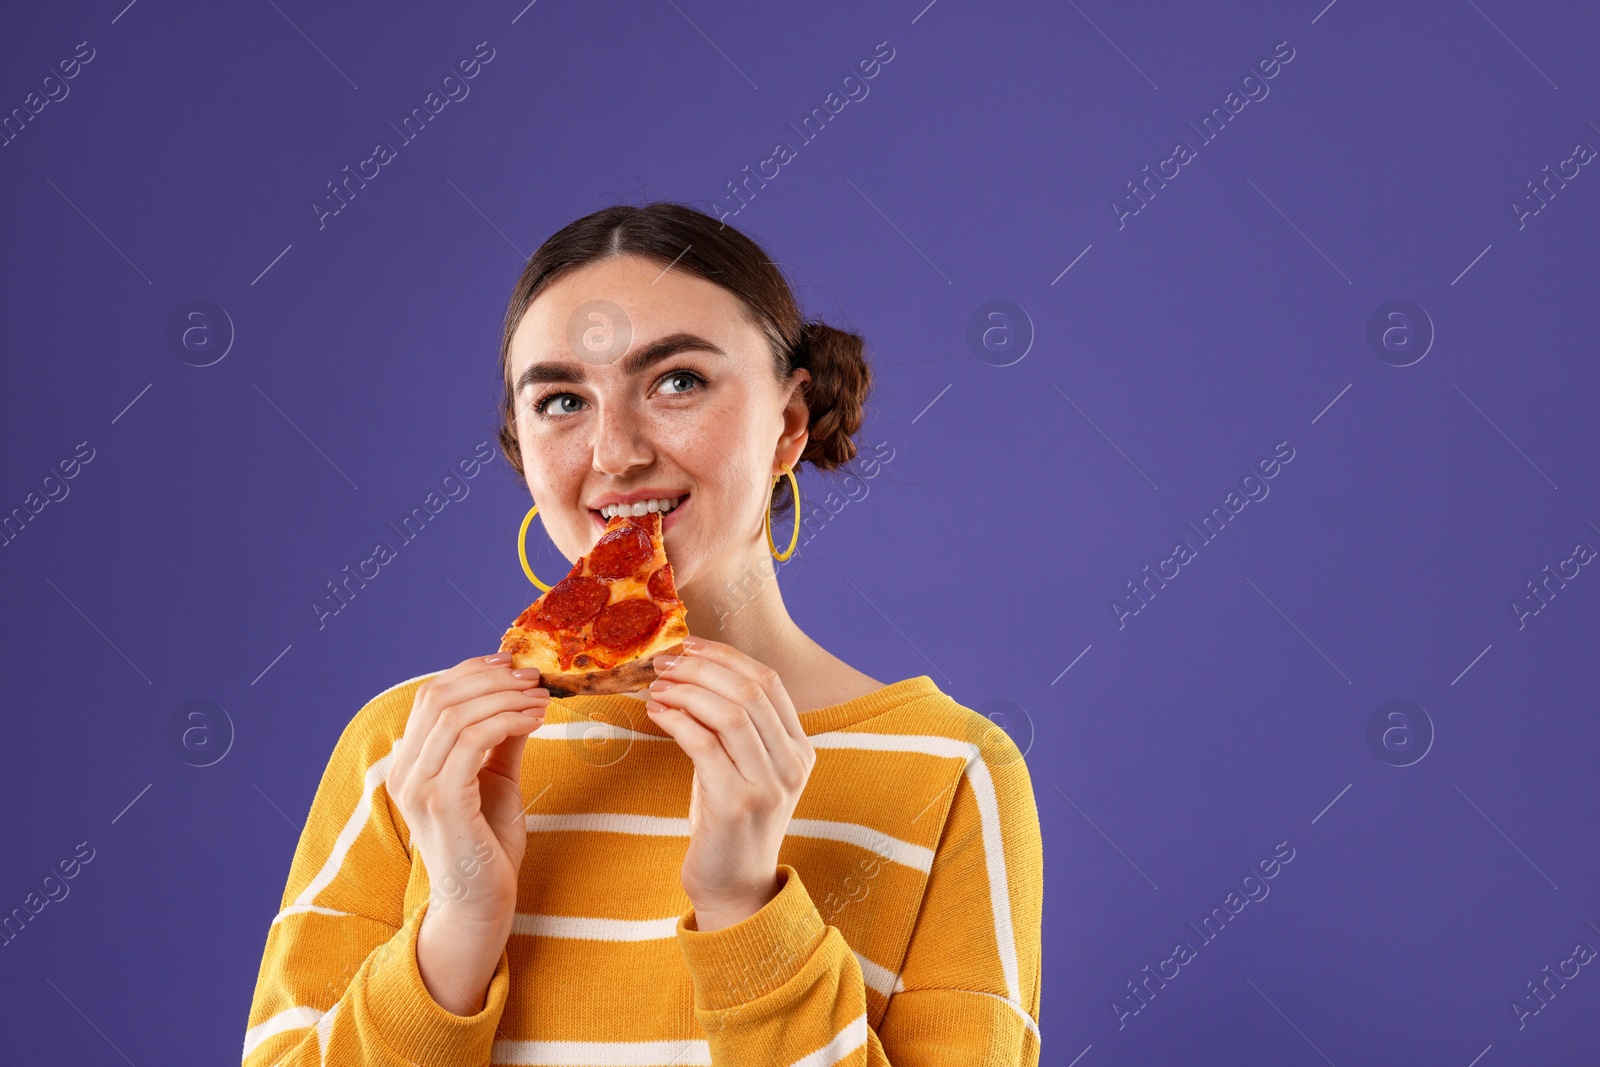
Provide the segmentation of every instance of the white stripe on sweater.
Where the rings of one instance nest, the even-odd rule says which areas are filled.
[[[1028,1013],[1019,1003],[992,993],[981,991],[967,991],[990,997],[1000,1001],[1008,1006],[1017,1014],[1024,1025],[1025,1029],[1033,1033],[1036,1039],[1042,1046],[1042,1036],[1038,1026]]]
[[[338,836],[330,853],[322,868],[296,899],[293,905],[300,907],[313,905],[317,894],[335,878],[349,850],[365,825],[373,806],[373,792],[377,785],[386,780],[387,772],[393,758],[393,740],[390,751],[366,769],[363,780],[362,795]],[[383,691],[368,704],[375,702],[406,686],[443,672],[433,671],[398,683]]]
[[[693,830],[688,818],[598,812],[524,816],[527,832],[593,831],[654,836],[689,837]],[[933,851],[929,848],[886,835],[871,827],[849,822],[796,818],[791,820],[788,833],[795,836],[824,839],[853,844],[888,859],[927,873],[931,870]]]
[[[574,814],[525,815],[525,825],[528,832],[588,831],[621,833],[648,836],[680,837],[689,835],[690,825],[687,818],[657,816],[623,813],[572,813]]]
[[[905,989],[904,984],[899,975],[878,964],[859,953],[855,952],[862,974],[865,985],[877,991],[886,998]]]
[[[248,1029],[244,1039],[243,1058],[247,1059],[261,1044],[270,1038],[286,1031],[313,1026],[321,1019],[324,1013],[320,1010],[307,1006],[295,1006],[287,1009]]]
[[[831,1067],[867,1042],[868,1026],[864,1011],[843,1028],[823,1047],[794,1061],[790,1067]]]
[[[873,828],[854,823],[809,819],[791,819],[789,833],[797,836],[832,840],[853,844],[879,855],[888,860],[905,865],[926,873],[930,872],[934,853],[932,849],[883,834]]]
[[[993,780],[982,757],[975,754],[966,767],[966,773],[972,785],[979,809],[981,832],[997,949],[1009,999],[1014,1003],[1019,1002],[1018,964],[998,806]]]
[[[528,735],[529,739],[552,740],[584,740],[594,742],[609,740],[634,740],[673,741],[671,737],[636,731],[603,720],[586,720],[553,723],[547,722]]]
[[[294,901],[295,906],[308,906],[314,904],[316,896],[335,878],[348,852],[364,827],[372,811],[374,791],[385,779],[394,754],[391,747],[390,752],[372,764],[365,772],[361,796],[335,841],[329,856],[318,873]]]
[[[913,735],[862,733],[840,730],[813,735],[810,739],[814,748],[833,748],[915,752],[939,757],[967,760],[978,748],[972,742],[935,735]]]
[[[820,733],[809,737],[814,748],[827,748],[913,752],[940,757],[966,760],[978,748],[973,742],[936,735],[911,735],[868,733],[840,730]],[[672,738],[634,730],[598,719],[554,723],[546,723],[531,733],[528,737],[545,740],[629,740],[672,741]]]
[[[704,1040],[625,1041],[543,1041],[501,1039],[492,1043],[491,1064],[523,1065],[527,1067],[658,1067],[711,1067],[712,1061],[708,1042]]]
[[[316,1024],[316,1032],[319,1050],[319,1059],[325,1067],[326,1063],[327,1049],[331,1036],[332,1027],[340,1006],[338,1001],[333,1006]]]
[[[633,942],[676,939],[677,916],[645,920],[631,920],[524,913],[515,913],[513,921],[512,935],[618,942]],[[886,997],[905,988],[900,976],[852,949],[859,964],[865,985],[876,990]]]
[[[519,913],[514,915],[512,933],[516,935],[588,940],[627,942],[668,939],[676,936],[677,916],[655,919],[635,920]]]
[[[319,914],[331,916],[344,916],[354,914],[324,907],[313,905],[290,905],[279,912],[270,925],[275,925],[279,922],[295,914]]]

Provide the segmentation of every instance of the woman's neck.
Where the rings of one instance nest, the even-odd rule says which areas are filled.
[[[793,648],[809,641],[788,614],[777,584],[776,571],[770,556],[749,558],[722,571],[706,575],[689,587],[678,590],[687,608],[691,629],[697,635],[732,645],[781,671],[776,660],[784,659]]]
[[[773,561],[763,545],[763,554],[720,572],[706,575],[677,591],[685,604],[692,634],[729,645],[777,671],[799,712],[848,700],[881,687],[881,683],[847,665],[811,639],[790,617],[779,590]],[[648,698],[647,688],[627,695]]]

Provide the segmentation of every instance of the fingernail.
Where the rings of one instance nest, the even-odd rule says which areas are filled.
[[[675,684],[665,679],[658,679],[650,684],[649,690],[653,692],[661,692]]]
[[[706,645],[705,641],[699,638],[692,636],[687,636],[681,641],[686,650],[696,650],[703,649]]]
[[[550,695],[549,690],[543,687],[537,687],[524,690],[524,695],[530,698],[537,699],[548,699]]]
[[[509,663],[512,658],[512,654],[508,652],[499,652],[484,658],[484,662],[490,664],[498,664]]]
[[[533,668],[516,669],[511,672],[512,677],[522,680],[530,680],[537,681],[540,677],[540,670]]]
[[[652,666],[659,671],[669,669],[677,663],[679,657],[672,655],[659,655],[652,658]]]

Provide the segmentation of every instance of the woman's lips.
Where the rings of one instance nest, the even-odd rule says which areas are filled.
[[[679,520],[681,512],[688,506],[690,499],[689,495],[685,494],[681,499],[677,507],[663,517],[662,524],[662,529],[663,533],[674,526]]]

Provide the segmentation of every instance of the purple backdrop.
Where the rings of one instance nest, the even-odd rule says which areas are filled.
[[[560,225],[609,203],[672,199],[726,215],[790,270],[809,313],[866,335],[878,381],[862,443],[888,457],[869,481],[803,477],[807,514],[829,514],[780,572],[790,610],[818,641],[880,679],[923,675],[1003,725],[1027,753],[1046,843],[1042,1062],[1087,1067],[1164,1063],[1529,1065],[1586,1060],[1600,1033],[1600,855],[1595,848],[1600,516],[1595,348],[1600,210],[1600,8],[1569,2],[1114,4],[578,4],[105,3],[8,11],[0,40],[5,282],[1,587],[6,608],[3,915],[56,894],[0,947],[5,1063],[228,1063],[238,1055],[261,951],[305,813],[338,733],[365,700],[397,682],[487,651],[531,595],[512,544],[528,499],[497,456],[471,479],[449,476],[494,439],[495,349],[505,296],[528,253]],[[398,556],[342,603],[327,592],[382,539]],[[431,494],[443,505],[409,543],[391,528]],[[529,553],[545,573],[563,566],[536,529]],[[1238,912],[1212,941],[1196,929],[1218,907]]]

